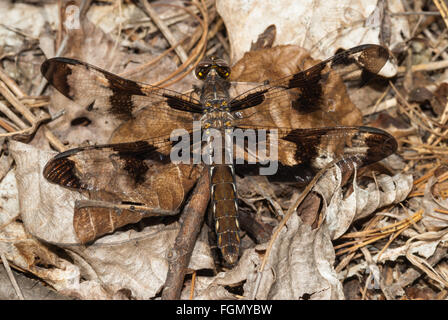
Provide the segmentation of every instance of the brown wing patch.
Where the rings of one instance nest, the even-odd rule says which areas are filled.
[[[122,78],[116,75],[86,63],[73,59],[56,57],[45,61],[41,67],[41,71],[45,78],[59,91],[64,95],[82,106],[86,107],[86,111],[95,111],[99,112],[110,113],[120,118],[129,118],[135,111],[158,102],[165,102],[167,107],[179,110],[196,113],[203,112],[200,103],[192,97],[177,92]]]
[[[59,154],[49,161],[45,167],[43,173],[46,179],[52,182],[68,188],[82,190],[100,190],[106,187],[107,176],[112,175],[122,176],[131,185],[141,184],[144,180],[149,167],[148,161],[154,161],[158,163],[169,163],[169,155],[159,151],[168,148],[172,143],[171,141],[159,142],[151,141],[155,144],[151,144],[147,141],[137,141],[137,142],[117,144],[92,146],[75,148]]]
[[[250,81],[257,81],[279,77],[275,80],[270,80],[238,95],[230,103],[231,111],[245,111],[241,120],[235,122],[247,124],[251,121],[256,124],[262,121],[267,124],[267,119],[272,119],[275,125],[280,127],[295,126],[301,127],[301,123],[309,122],[308,127],[320,127],[340,124],[347,125],[360,124],[352,122],[347,122],[347,112],[354,113],[355,107],[348,98],[344,98],[345,94],[345,89],[340,76],[355,70],[367,70],[373,73],[380,73],[384,66],[389,66],[392,59],[386,48],[376,45],[362,45],[342,52],[326,60],[319,63],[312,62],[308,63],[310,59],[298,50],[291,47],[280,47],[252,53],[252,56],[259,55],[265,60],[264,56],[270,57],[275,60],[281,59],[286,65],[275,73],[274,68],[272,74],[253,71],[254,78],[256,74],[265,77],[260,79],[247,77],[250,64],[246,69],[238,63],[235,69],[244,75],[237,80]],[[286,67],[294,72],[293,61],[303,70],[285,77],[283,72]],[[301,121],[288,121],[295,117],[301,117]],[[361,118],[358,110],[357,119]],[[335,117],[331,122],[331,117]]]
[[[75,162],[69,159],[65,158],[54,158],[47,163],[44,169],[43,174],[46,179],[51,182],[59,184],[72,189],[84,190],[88,187],[82,183],[78,177],[75,168]]]
[[[277,164],[278,168],[271,180],[296,182],[302,184],[309,182],[317,171],[321,169],[334,160],[352,164],[359,168],[381,160],[395,152],[397,148],[397,142],[391,135],[380,129],[368,127],[329,127],[325,128],[296,129],[272,128],[267,133],[266,142],[258,145],[258,149],[266,148],[267,158]],[[260,174],[259,168],[268,166],[265,158],[257,158],[257,163],[253,165],[249,164],[237,165],[236,169],[240,172],[248,174]],[[270,141],[275,130],[278,137],[277,158],[272,158],[275,154],[269,149]],[[258,141],[260,141],[259,132],[256,131]],[[247,161],[247,154],[245,160]]]

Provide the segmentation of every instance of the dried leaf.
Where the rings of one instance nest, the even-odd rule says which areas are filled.
[[[223,19],[229,34],[232,55],[230,60],[235,61],[240,59],[245,52],[249,51],[251,43],[256,41],[258,36],[270,25],[275,24],[277,31],[275,45],[286,44],[296,44],[312,50],[316,57],[322,59],[333,55],[337,49],[353,47],[362,43],[379,43],[380,36],[385,26],[381,26],[382,20],[375,24],[367,23],[368,18],[374,13],[376,8],[375,4],[368,0],[353,1],[347,0],[341,1],[305,2],[290,0],[273,5],[269,2],[223,1],[217,1],[216,6],[219,14]],[[390,21],[390,37],[391,47],[394,47],[409,37],[410,29],[406,17],[394,16]],[[390,13],[404,12],[403,4],[396,0],[387,2]],[[299,32],[291,32],[291,30],[302,30]]]
[[[358,186],[355,179],[353,182],[353,192],[348,197],[344,198],[341,182],[342,176],[339,167],[334,167],[323,176],[313,190],[323,196],[326,220],[332,239],[340,237],[348,228],[354,220],[360,219],[366,217],[377,209],[393,203],[398,203],[404,200],[410,192],[412,188],[412,176],[408,175],[398,174],[392,177],[385,175],[381,175],[376,178],[376,183],[372,182],[365,189]]]
[[[344,299],[342,287],[332,266],[335,258],[333,246],[326,227],[322,227],[314,230],[308,225],[303,223],[297,215],[292,215],[276,240],[265,268],[256,297],[258,299]]]
[[[14,220],[19,216],[20,212],[15,174],[14,170],[10,170],[6,175],[0,182],[0,227],[6,225]]]
[[[32,238],[25,230],[23,224],[17,222],[13,222],[3,227],[0,231],[0,235],[3,240],[0,244],[0,250],[6,255],[7,259],[20,268],[28,271],[49,284],[57,290],[71,288],[79,282],[80,273],[78,268],[57,256],[45,246]]]
[[[52,154],[12,140],[9,145],[9,149],[16,163],[16,168],[15,172],[17,183],[22,220],[28,231],[32,234],[37,237],[53,243],[78,243],[73,228],[73,207],[76,199],[87,199],[77,192],[63,189],[45,180],[42,175],[43,168]]]

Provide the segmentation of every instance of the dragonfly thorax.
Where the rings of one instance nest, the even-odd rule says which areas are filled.
[[[223,129],[228,129],[234,126],[234,118],[231,113],[227,111],[223,108],[214,108],[212,109],[206,110],[201,119],[201,124],[202,128],[207,129],[212,128],[220,130]]]

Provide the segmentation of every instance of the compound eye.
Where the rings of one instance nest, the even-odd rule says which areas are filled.
[[[201,80],[204,80],[206,76],[207,72],[207,68],[206,68],[201,67],[196,70],[196,77]]]
[[[196,75],[198,79],[202,79],[204,78],[204,74],[202,70],[198,70],[196,74]]]
[[[222,68],[222,67],[218,69],[218,72],[221,77],[227,79],[230,75],[230,70],[227,68]]]

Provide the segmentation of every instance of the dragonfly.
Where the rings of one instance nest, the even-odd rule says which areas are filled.
[[[58,154],[48,161],[43,171],[44,178],[53,183],[76,191],[101,194],[111,205],[109,209],[112,215],[119,216],[121,207],[133,212],[147,212],[153,210],[155,214],[179,212],[177,208],[164,209],[163,204],[154,205],[154,199],[142,194],[141,187],[154,177],[154,166],[165,166],[188,157],[191,165],[208,170],[210,178],[210,206],[214,218],[218,246],[225,261],[233,266],[240,256],[240,228],[238,222],[239,210],[236,175],[255,171],[275,177],[285,176],[301,186],[310,182],[317,172],[331,162],[349,164],[354,168],[360,168],[382,160],[396,151],[397,143],[393,136],[381,129],[363,126],[343,126],[326,121],[314,127],[278,126],[274,118],[288,117],[291,112],[304,115],[319,114],[322,119],[331,119],[331,112],[322,108],[325,86],[334,73],[342,74],[350,70],[358,69],[370,74],[377,75],[390,68],[393,60],[388,50],[380,45],[364,44],[338,53],[332,57],[291,75],[256,83],[244,83],[230,80],[231,68],[227,62],[215,56],[204,58],[195,69],[194,74],[202,83],[196,94],[184,94],[168,89],[126,79],[85,62],[69,58],[57,57],[46,60],[41,67],[42,74],[55,89],[90,112],[98,114],[108,114],[124,120],[136,119],[143,112],[151,125],[140,124],[125,141],[74,148]],[[172,129],[179,129],[181,133],[173,140]],[[191,171],[182,171],[183,176],[192,176]]]

